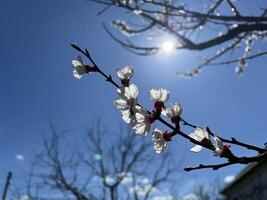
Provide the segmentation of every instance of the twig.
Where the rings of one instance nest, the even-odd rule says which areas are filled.
[[[254,162],[262,162],[262,161],[267,159],[267,154],[265,153],[257,157],[252,158],[248,158],[242,157],[235,160],[229,161],[225,163],[219,164],[209,165],[205,165],[201,164],[196,167],[190,167],[184,168],[185,171],[189,171],[201,169],[205,169],[210,168],[214,170],[217,170],[224,167],[235,164],[246,164]]]
[[[193,170],[204,169],[210,168],[214,170],[217,170],[223,167],[225,167],[233,164],[231,162],[227,162],[225,163],[214,165],[206,165],[200,164],[196,167],[188,167],[183,169],[188,172]]]

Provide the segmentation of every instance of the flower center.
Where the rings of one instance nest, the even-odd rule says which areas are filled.
[[[85,67],[86,73],[95,72],[97,71],[96,68],[89,65],[85,65]]]
[[[164,102],[158,101],[154,103],[154,109],[159,112],[161,112],[161,111],[164,107]]]
[[[156,119],[155,115],[151,114],[149,115],[148,116],[148,120],[150,124],[154,123]]]
[[[164,137],[162,138],[166,141],[171,141],[172,139],[171,140],[172,136],[172,135],[166,131],[165,131],[162,136]]]
[[[180,117],[179,116],[175,116],[171,118],[172,123],[177,124],[179,124],[180,121]]]
[[[129,85],[130,80],[128,79],[121,79],[121,84],[126,87],[130,86]]]
[[[201,143],[205,145],[206,146],[213,147],[214,148],[210,140],[206,138],[205,138],[203,139],[202,139]]]

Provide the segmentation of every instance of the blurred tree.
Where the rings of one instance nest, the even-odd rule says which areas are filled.
[[[106,6],[97,14],[102,14],[110,8],[116,7],[126,12],[130,17],[121,17],[122,19],[112,21],[111,25],[116,28],[128,38],[125,39],[112,33],[108,27],[104,25],[105,29],[114,40],[130,51],[139,55],[151,55],[162,49],[169,50],[173,48],[177,50],[204,51],[201,60],[198,66],[194,66],[190,71],[184,72],[177,72],[177,76],[190,77],[199,74],[203,67],[214,65],[236,64],[235,71],[239,74],[243,72],[249,60],[261,57],[266,56],[267,52],[263,46],[257,46],[257,50],[253,50],[253,46],[257,40],[258,45],[266,41],[267,19],[266,15],[267,11],[264,1],[257,0],[253,1],[253,5],[258,5],[258,10],[252,10],[256,15],[245,14],[235,4],[242,4],[233,0],[172,0],[88,0]],[[163,44],[159,44],[159,40],[167,36],[174,38],[175,42],[167,42]],[[141,36],[141,38],[145,38],[149,41],[144,44],[144,39],[141,43],[135,35]],[[234,55],[233,52],[237,49],[239,49]],[[260,7],[265,5],[265,9]],[[213,51],[208,51],[211,47]],[[231,57],[227,56],[231,54]]]
[[[121,129],[120,133],[114,133],[104,127],[101,122],[95,127],[87,130],[86,138],[81,142],[78,141],[76,136],[72,137],[66,132],[60,134],[52,126],[50,135],[46,136],[43,143],[44,151],[37,156],[33,163],[26,192],[19,190],[13,195],[17,199],[28,199],[32,200],[55,199],[100,200],[132,199],[137,200],[143,200],[150,199],[159,195],[163,195],[168,191],[168,187],[177,182],[178,168],[177,162],[173,162],[170,158],[167,152],[162,156],[156,155],[150,142],[143,137],[139,137],[135,135],[130,131],[125,131]]]

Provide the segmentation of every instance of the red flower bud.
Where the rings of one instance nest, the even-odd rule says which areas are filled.
[[[93,67],[89,65],[85,65],[86,69],[85,67],[86,71],[86,73],[95,72],[97,71],[97,68],[95,67]]]
[[[201,143],[207,146],[211,146],[209,147],[213,146],[211,141],[209,139],[205,138],[203,139],[202,139]]]
[[[178,116],[173,117],[171,119],[172,123],[177,124],[179,124],[180,121],[180,117]]]
[[[164,107],[164,102],[158,101],[154,103],[154,108],[157,112],[161,112],[161,111]]]
[[[156,118],[154,114],[150,114],[149,116],[148,114],[148,120],[150,124],[154,123],[156,119]]]
[[[172,141],[172,134],[167,132],[168,131],[165,131],[162,136],[164,137],[162,138],[166,141]]]

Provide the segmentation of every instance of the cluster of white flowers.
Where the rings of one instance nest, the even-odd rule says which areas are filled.
[[[117,75],[120,80],[122,84],[118,90],[118,92],[120,99],[114,101],[115,106],[121,111],[122,115],[122,119],[128,124],[132,125],[134,132],[139,135],[148,135],[151,129],[151,125],[157,118],[161,114],[171,119],[173,123],[179,123],[179,117],[182,111],[180,106],[177,102],[173,107],[165,108],[165,103],[169,98],[170,93],[168,90],[160,88],[161,89],[150,89],[150,95],[151,99],[154,103],[154,111],[151,113],[145,109],[138,105],[138,96],[139,92],[137,87],[134,83],[130,84],[130,80],[133,76],[134,72],[133,68],[129,66],[126,66],[117,70]],[[154,147],[156,153],[161,153],[165,150],[167,146],[167,142],[171,140],[172,134],[165,132],[163,134],[161,130],[155,129],[151,134]]]
[[[214,151],[214,156],[221,156],[228,150],[228,146],[223,144],[222,140],[217,136],[215,135],[213,136],[214,144],[212,143],[210,139],[210,135],[206,129],[204,128],[197,127],[195,131],[189,135],[192,138],[197,141],[201,143],[205,146],[208,146],[213,147]],[[196,145],[190,150],[193,152],[200,152],[204,147],[200,145]]]
[[[162,115],[170,119],[172,123],[174,123],[176,127],[176,131],[180,129],[180,125],[182,110],[180,104],[176,103],[172,106],[168,108],[165,107],[165,102],[169,99],[170,93],[168,90],[162,88],[158,89],[150,89],[150,97],[154,104],[154,110],[150,112],[143,108],[138,104],[138,99],[139,91],[137,86],[132,83],[130,85],[130,80],[134,74],[134,70],[131,66],[126,66],[122,68],[117,70],[117,75],[121,82],[121,87],[120,85],[117,91],[120,98],[114,101],[114,105],[121,111],[123,121],[128,124],[132,126],[135,133],[139,135],[148,135],[150,131],[152,122],[154,122]],[[205,128],[201,128],[197,127],[194,132],[188,136],[197,141],[203,145],[197,145],[190,149],[194,152],[199,152],[205,147],[209,147],[213,149],[215,156],[221,156],[228,150],[228,146],[224,145],[221,139],[215,135],[213,135],[214,145],[211,141],[209,132]],[[155,153],[162,153],[166,148],[168,142],[172,140],[173,135],[175,135],[175,132],[163,132],[157,128],[151,133],[152,140],[154,147]],[[77,59],[72,61],[73,67],[73,74],[75,78],[79,79],[90,72],[95,72],[99,70],[95,67],[92,67],[83,63],[82,59],[79,55]]]

